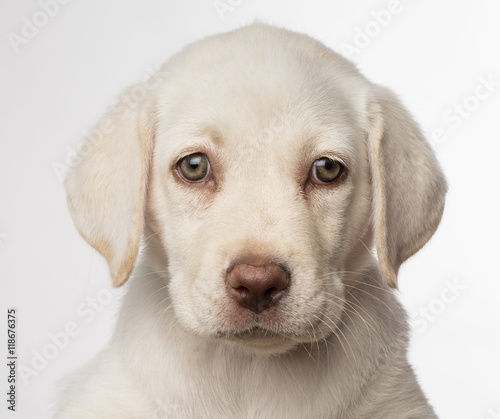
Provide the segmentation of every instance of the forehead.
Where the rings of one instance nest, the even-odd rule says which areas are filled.
[[[188,146],[190,142],[211,142],[218,146],[240,147],[249,143],[256,147],[299,148],[307,144],[311,147],[324,148],[335,148],[340,152],[351,154],[358,138],[362,137],[363,126],[361,118],[366,88],[366,82],[349,63],[309,37],[258,27],[210,38],[188,48],[176,57],[161,70],[165,77],[165,82],[158,96],[158,133],[172,151]]]

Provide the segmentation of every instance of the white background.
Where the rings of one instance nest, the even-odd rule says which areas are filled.
[[[55,381],[90,357],[104,345],[112,330],[120,293],[110,293],[107,267],[76,233],[66,208],[64,189],[54,168],[68,165],[79,141],[125,86],[144,79],[163,61],[189,43],[207,35],[230,30],[258,19],[312,35],[337,51],[346,53],[369,79],[393,88],[418,120],[434,146],[450,184],[445,213],[440,228],[429,244],[401,268],[399,294],[414,321],[410,357],[423,387],[440,418],[467,419],[500,418],[500,277],[498,263],[500,257],[499,188],[500,123],[500,9],[498,1],[400,0],[383,28],[376,20],[377,12],[388,7],[389,1],[223,0],[217,3],[235,4],[230,11],[217,13],[212,0],[165,1],[73,0],[50,10],[53,17],[44,12],[43,2],[3,0],[0,6],[1,102],[0,193],[0,301],[2,366],[6,362],[6,308],[13,306],[18,310],[18,350],[19,354],[18,413],[6,410],[7,369],[1,368],[0,417],[48,418]],[[62,333],[70,324],[78,335],[65,339]],[[494,85],[480,87],[489,78]],[[50,339],[57,339],[61,348],[55,347]],[[465,107],[460,117],[456,106]],[[359,32],[370,33],[363,40]]]

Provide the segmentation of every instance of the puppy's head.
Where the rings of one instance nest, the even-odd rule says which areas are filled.
[[[395,287],[399,266],[426,243],[437,227],[442,214],[446,184],[435,157],[411,117],[390,92],[365,80],[352,64],[309,37],[258,24],[196,43],[169,61],[159,72],[159,82],[152,90],[133,86],[97,126],[103,136],[93,138],[88,156],[66,177],[69,206],[74,222],[85,239],[107,259],[115,287],[125,283],[133,269],[143,228],[159,239],[169,274],[168,287],[177,318],[185,328],[203,337],[233,339],[251,348],[269,353],[280,353],[301,342],[320,340],[334,332],[344,309],[344,286],[370,262],[370,249],[375,242],[382,274],[389,286]],[[135,88],[148,92],[130,105]]]

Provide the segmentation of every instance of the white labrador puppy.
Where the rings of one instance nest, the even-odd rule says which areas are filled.
[[[65,419],[228,418],[280,418],[395,419],[436,417],[420,389],[407,358],[408,331],[406,315],[393,293],[400,265],[423,246],[437,229],[443,210],[446,183],[434,154],[409,114],[391,92],[366,80],[350,62],[307,36],[257,23],[236,31],[201,40],[171,59],[159,72],[155,89],[146,84],[130,88],[99,124],[88,144],[89,154],[66,178],[70,212],[81,235],[107,259],[114,287],[130,281],[115,333],[106,349],[68,380],[56,417]],[[144,239],[141,260],[135,268],[142,233]],[[378,259],[370,251],[375,245]]]

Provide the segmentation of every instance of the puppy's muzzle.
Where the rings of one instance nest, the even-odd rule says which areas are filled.
[[[267,309],[277,304],[279,300],[287,294],[290,281],[290,276],[288,271],[278,264],[270,263],[255,265],[240,263],[235,265],[228,271],[227,276],[228,291],[230,296],[242,307],[244,307],[258,314]]]

